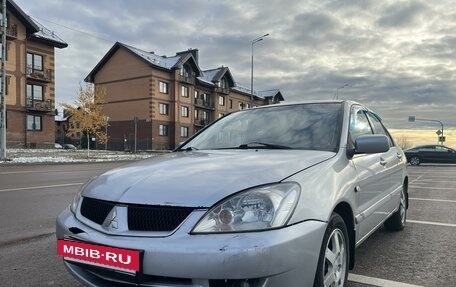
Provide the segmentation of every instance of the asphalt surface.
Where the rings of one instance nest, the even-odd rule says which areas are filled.
[[[347,286],[352,287],[386,286],[391,287],[440,286],[456,286],[456,165],[428,165],[416,167],[409,167],[410,185],[410,207],[408,211],[408,222],[405,230],[398,232],[390,232],[381,228],[362,244],[357,250],[357,263],[355,269],[351,271]],[[60,258],[56,255],[56,243],[54,231],[55,219],[58,213],[66,207],[83,182],[104,171],[126,163],[105,163],[101,164],[46,165],[11,167],[0,167],[0,286],[82,286],[67,273]]]

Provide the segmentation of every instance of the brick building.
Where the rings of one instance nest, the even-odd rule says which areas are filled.
[[[55,109],[55,85],[54,78],[55,65],[54,48],[66,48],[68,45],[53,32],[47,29],[39,23],[32,19],[12,0],[7,0],[7,32],[6,61],[6,111],[7,124],[6,143],[8,147],[53,147],[55,137],[55,125],[54,121]]]
[[[107,100],[103,108],[104,112],[109,118],[108,137],[108,149],[134,149],[136,129],[136,143],[137,149],[172,149],[209,123],[222,116],[233,111],[250,107],[250,90],[237,85],[228,67],[221,67],[209,70],[201,70],[198,61],[198,50],[194,49],[177,53],[171,57],[157,55],[152,52],[148,52],[117,42],[107,53],[84,80],[105,87],[107,91]],[[255,93],[253,105],[259,106],[278,102],[284,100],[279,89]]]

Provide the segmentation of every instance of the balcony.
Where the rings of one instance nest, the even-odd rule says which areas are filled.
[[[6,28],[6,35],[8,40],[13,40],[17,38],[17,32],[18,34],[17,28],[17,24],[12,24],[7,27]],[[2,29],[0,29],[0,36],[2,33]]]
[[[54,101],[49,99],[50,100],[42,101],[38,100],[34,100],[30,98],[27,98],[26,107],[27,110],[32,111],[45,112],[49,112],[54,111]]]
[[[198,126],[202,127],[207,125],[209,124],[209,120],[207,119],[202,119],[200,120],[195,120],[195,125]]]
[[[210,101],[198,98],[199,99],[195,99],[195,106],[198,107],[208,109],[215,110],[213,103],[210,102]]]
[[[227,95],[230,93],[230,89],[228,88],[216,87],[215,90],[218,94],[219,93]]]
[[[195,84],[195,76],[193,75],[183,76],[185,75],[178,75],[178,79],[179,81],[193,85]]]
[[[39,70],[33,69],[31,66],[27,66],[27,72],[26,70],[27,78],[44,82],[52,82],[52,79],[53,73],[52,69]]]

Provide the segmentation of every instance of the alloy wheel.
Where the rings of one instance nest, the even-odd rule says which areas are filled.
[[[347,253],[346,242],[343,233],[340,229],[335,229],[331,234],[328,241],[325,251],[324,282],[324,287],[329,287],[344,286],[345,276],[346,271],[347,267]]]

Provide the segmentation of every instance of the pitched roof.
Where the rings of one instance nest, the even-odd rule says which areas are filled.
[[[34,33],[39,31],[39,28],[23,10],[12,0],[8,0],[7,3],[7,10],[10,11],[25,25],[27,33],[33,34]]]
[[[48,29],[25,13],[13,0],[7,0],[7,10],[14,14],[20,22],[24,24],[26,28],[26,33],[36,40],[40,42],[46,43],[58,48],[65,48],[69,45],[59,37],[52,31]]]
[[[220,82],[224,76],[227,80],[230,87],[234,87],[235,86],[235,82],[228,67],[223,67],[223,66],[218,68],[202,71],[202,76],[197,79],[201,81],[212,85],[213,85],[217,82]]]
[[[202,73],[197,64],[196,60],[191,53],[182,53],[172,57],[162,56],[157,55],[153,52],[148,52],[138,48],[125,44],[118,42],[116,42],[89,74],[87,76],[85,79],[86,82],[89,82],[93,81],[93,77],[101,68],[111,57],[119,48],[123,48],[139,58],[147,64],[157,68],[167,70],[171,70],[179,68],[182,68],[183,64],[188,62],[193,67],[196,72],[197,77]]]
[[[277,101],[284,101],[283,95],[281,93],[279,89],[272,89],[270,90],[258,91],[258,95],[263,98],[272,98],[274,102],[274,98]]]
[[[39,31],[32,34],[32,38],[33,38],[38,41],[53,45],[54,47],[61,48],[65,48],[69,45],[68,44],[58,36],[57,36],[55,32],[48,29],[40,23],[34,19],[30,18],[39,28]]]

